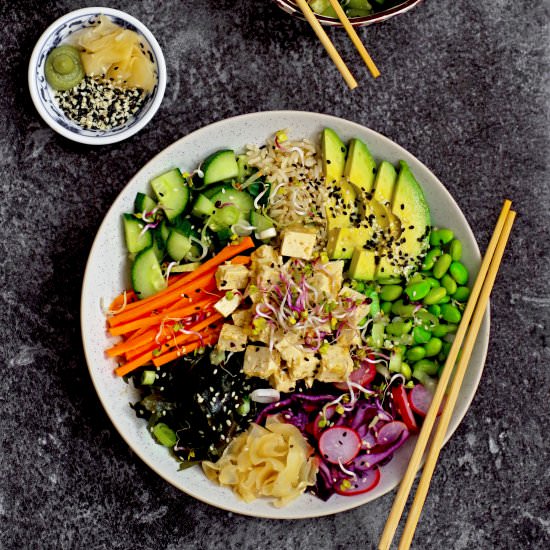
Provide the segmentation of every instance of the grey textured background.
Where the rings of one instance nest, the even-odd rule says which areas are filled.
[[[134,456],[111,426],[92,388],[82,351],[79,330],[79,295],[86,258],[96,231],[111,202],[132,175],[157,152],[191,130],[232,115],[269,109],[298,109],[331,113],[367,125],[407,148],[433,170],[460,204],[484,250],[503,198],[511,197],[519,214],[493,297],[491,346],[481,384],[467,417],[443,452],[414,543],[416,549],[517,549],[550,547],[549,417],[550,379],[548,254],[550,190],[549,185],[549,2],[545,0],[427,0],[412,12],[360,33],[383,74],[373,82],[342,31],[329,33],[360,80],[360,88],[350,93],[307,25],[282,13],[270,1],[244,0],[121,1],[108,4],[132,13],[150,27],[165,50],[169,75],[166,97],[156,117],[140,134],[121,144],[99,148],[80,146],[55,135],[39,118],[30,101],[26,83],[27,63],[35,42],[44,29],[59,16],[90,2],[0,1],[2,67],[0,103],[0,339],[1,343],[0,440],[0,548],[167,548],[296,548],[317,549],[374,548],[393,500],[393,494],[350,512],[317,520],[281,522],[235,516],[193,500],[167,484]]]

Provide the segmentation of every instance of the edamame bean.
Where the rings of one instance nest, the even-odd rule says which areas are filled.
[[[456,293],[457,288],[457,284],[455,280],[447,273],[441,279],[441,286],[443,286],[446,290],[448,295],[453,295],[455,291]]]
[[[447,295],[443,297],[438,303],[440,305],[447,303],[449,303],[451,300],[450,296]]]
[[[402,300],[398,300],[393,302],[392,309],[392,313],[401,317],[405,318],[410,317],[414,314],[415,306],[412,304],[405,305]]]
[[[430,244],[433,246],[438,246],[442,244],[447,244],[453,240],[454,234],[452,230],[443,228],[436,230],[432,231],[430,235]]]
[[[461,259],[462,253],[462,245],[460,241],[456,239],[455,239],[453,240],[452,240],[449,246],[449,253],[454,261],[458,261]]]
[[[400,336],[407,333],[411,330],[412,326],[412,321],[398,321],[390,323],[386,327],[386,333],[393,336]]]
[[[413,377],[417,378],[414,373],[417,372],[423,373],[432,376],[436,374],[438,370],[438,365],[433,361],[426,359],[422,359],[415,363],[413,373]]]
[[[441,312],[443,319],[449,323],[453,323],[456,324],[460,322],[462,316],[458,308],[451,304],[445,304],[441,306]]]
[[[448,356],[451,346],[451,342],[443,342],[442,348],[439,354],[438,355],[438,359],[440,362],[444,362]]]
[[[424,344],[428,342],[432,337],[432,333],[424,328],[420,326],[415,326],[413,330],[413,339],[416,344]]]
[[[398,277],[385,277],[387,278],[382,278],[377,281],[380,285],[393,285],[400,284],[402,280]]]
[[[381,290],[379,296],[383,301],[392,302],[398,299],[402,295],[403,290],[401,286],[392,284],[393,285],[385,285]]]
[[[452,259],[450,255],[446,253],[439,257],[434,266],[432,271],[435,278],[440,279],[443,277],[448,270],[452,262]]]
[[[451,275],[456,282],[460,285],[464,285],[467,283],[469,276],[468,272],[465,266],[461,262],[455,261],[450,264],[448,268]]]
[[[433,315],[436,317],[439,317],[441,313],[441,310],[439,305],[435,304],[428,306],[428,311]]]
[[[421,321],[423,325],[428,325],[437,324],[438,320],[433,314],[422,308],[416,312],[416,313],[415,317]]]
[[[441,324],[436,326],[432,329],[432,333],[434,337],[436,337],[440,338],[444,337],[450,332],[449,329],[449,325]]]
[[[423,275],[419,272],[417,272],[412,275],[407,284],[409,285],[415,283],[423,281]]]
[[[432,357],[438,355],[442,348],[443,343],[442,340],[436,337],[432,337],[425,345],[425,357]]]
[[[430,276],[425,278],[425,281],[433,288],[441,286],[440,281],[437,279],[433,277]]]
[[[425,281],[423,280],[419,282],[414,282],[408,285],[405,291],[409,297],[413,301],[419,301],[426,297],[426,295],[430,292],[431,286]]]
[[[385,315],[389,315],[391,311],[392,305],[392,303],[387,301],[381,303],[381,310]]]
[[[406,363],[403,362],[402,361],[400,371],[401,369],[401,374],[408,380],[410,379],[412,375],[412,371],[410,366]]]
[[[436,247],[429,250],[424,258],[423,263],[422,261],[421,269],[426,270],[431,270],[433,267],[436,260],[441,256],[442,252],[440,248]]]
[[[466,302],[468,299],[470,294],[470,290],[469,288],[464,286],[460,286],[460,288],[459,286],[453,295],[452,294],[453,299],[457,300],[459,302]]]
[[[426,356],[426,351],[423,346],[414,346],[407,351],[406,356],[407,360],[413,363],[414,363],[422,359]]]
[[[426,296],[423,301],[425,305],[431,305],[439,303],[447,294],[445,288],[441,287],[433,287]]]

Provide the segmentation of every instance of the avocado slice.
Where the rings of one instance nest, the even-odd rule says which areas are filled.
[[[362,248],[355,248],[352,257],[349,270],[348,271],[350,277],[355,280],[368,281],[374,280],[376,273],[376,262],[375,257],[377,253],[373,250],[369,250]]]
[[[406,161],[399,161],[400,169],[397,181],[392,207],[392,213],[400,219],[402,230],[399,247],[404,254],[408,254],[409,259],[415,261],[424,253],[426,246],[431,224],[430,211],[421,186],[416,180]]]
[[[347,148],[335,131],[329,128],[325,128],[322,133],[321,141],[323,168],[325,179],[325,184],[329,193],[329,197],[326,206],[327,227],[329,231],[335,228],[344,227],[349,227],[351,224],[351,219],[356,213],[355,201],[356,197],[355,191],[351,185],[343,179],[346,161]]]
[[[355,137],[350,142],[344,173],[350,183],[354,185],[368,193],[372,192],[376,169],[376,163],[365,143]]]
[[[350,259],[356,247],[361,248],[370,237],[372,233],[370,229],[361,227],[343,227],[330,230],[328,236],[327,249],[327,253],[330,259]]]

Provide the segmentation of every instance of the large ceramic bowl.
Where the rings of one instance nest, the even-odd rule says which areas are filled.
[[[392,7],[379,11],[367,16],[361,17],[349,17],[351,24],[355,27],[365,26],[384,21],[390,18],[409,11],[423,0],[403,0],[402,2],[395,2]],[[293,0],[274,0],[277,5],[286,12],[299,18],[304,19],[303,15],[300,9]],[[317,18],[321,24],[327,26],[342,27],[341,21],[332,17],[317,15]]]
[[[89,7],[70,12],[57,20],[46,29],[36,44],[30,59],[28,71],[28,84],[32,100],[39,114],[52,129],[71,140],[90,145],[103,145],[118,142],[128,138],[140,131],[152,118],[161,104],[166,86],[166,71],[165,60],[159,44],[149,29],[133,16],[119,10],[105,7]],[[154,88],[147,96],[143,105],[136,115],[123,124],[107,130],[91,130],[85,129],[66,116],[55,100],[53,88],[47,83],[44,72],[45,62],[49,52],[67,39],[73,33],[96,23],[100,15],[107,16],[120,26],[137,32],[142,38],[152,58],[157,77],[157,82]]]
[[[209,481],[198,466],[180,472],[177,462],[166,449],[155,443],[147,431],[145,421],[137,418],[129,403],[137,401],[137,391],[113,374],[114,361],[105,357],[104,350],[115,342],[106,333],[106,322],[101,306],[102,301],[108,302],[123,289],[129,287],[128,267],[121,222],[122,213],[132,210],[136,191],[146,192],[151,178],[175,166],[191,172],[209,154],[219,149],[230,148],[238,150],[250,143],[262,144],[279,129],[290,128],[290,137],[317,137],[324,127],[331,126],[345,141],[356,136],[366,143],[376,159],[385,159],[395,163],[401,159],[406,161],[423,187],[430,206],[434,223],[452,228],[464,246],[463,261],[474,274],[480,265],[480,254],[473,234],[464,216],[444,186],[419,160],[395,143],[375,132],[358,124],[330,116],[304,112],[282,111],[249,114],[217,122],[192,133],[171,145],[146,164],[128,183],[109,210],[98,232],[91,250],[83,282],[81,306],[81,323],[84,348],[92,380],[105,410],[121,435],[140,458],[167,481],[188,494],[212,505],[246,515],[274,518],[301,518],[328,515],[353,508],[375,499],[396,487],[405,471],[416,438],[411,438],[381,470],[381,481],[373,491],[354,497],[334,496],[326,503],[307,494],[279,510],[263,499],[247,504],[235,497],[232,492]],[[489,334],[489,316],[487,312],[447,435],[447,440],[456,429],[469,407],[481,376],[487,350]]]

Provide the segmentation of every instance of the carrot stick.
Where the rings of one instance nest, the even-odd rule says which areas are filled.
[[[207,273],[189,285],[180,286],[157,293],[150,302],[141,301],[139,306],[131,310],[125,311],[108,319],[108,323],[110,327],[116,326],[131,321],[148,314],[154,310],[162,308],[167,306],[179,299],[184,294],[190,294],[194,291],[209,290],[215,288],[215,282],[213,272]]]
[[[176,350],[153,358],[153,364],[158,368],[163,365],[191,352],[200,347],[212,344],[217,341],[218,336],[218,332],[205,337],[201,340],[197,340],[188,344],[184,345],[182,349],[181,348]]]
[[[218,297],[210,297],[194,302],[188,303],[184,306],[180,305],[177,309],[171,308],[157,315],[142,318],[120,325],[113,327],[109,329],[110,334],[114,336],[122,335],[135,330],[160,324],[165,320],[171,318],[176,319],[186,317],[202,310],[208,310],[210,306],[218,300]]]
[[[235,257],[231,260],[231,264],[234,265],[246,265],[250,263],[252,259],[248,256],[240,256],[240,255]]]
[[[106,354],[110,357],[115,357],[123,354],[133,349],[135,349],[146,344],[154,342],[157,334],[159,330],[154,328],[155,329],[149,330],[140,336],[136,338],[129,340],[124,341],[117,344],[106,350]]]

